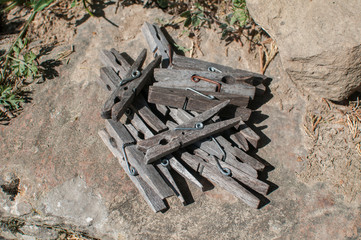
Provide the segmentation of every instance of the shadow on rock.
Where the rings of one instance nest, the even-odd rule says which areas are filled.
[[[249,120],[247,121],[247,125],[260,137],[260,141],[258,143],[258,148],[261,148],[265,146],[271,142],[271,139],[270,139],[261,131],[269,127],[266,125],[256,127],[254,124],[263,124],[261,123],[270,117],[259,110],[256,109],[258,109],[263,105],[270,101],[273,97],[273,95],[270,91],[268,85],[269,87],[270,81],[273,79],[268,78],[262,82],[266,87],[266,91],[261,95],[256,95],[254,100],[250,101],[249,105],[248,107],[253,110]]]
[[[104,9],[109,6],[115,4],[115,2],[110,2],[112,1],[107,2],[101,1],[97,0],[99,1],[93,1],[93,2],[91,6],[93,16],[97,18],[103,18],[112,25],[118,28],[119,26],[107,18],[105,15]],[[91,17],[90,14],[85,14],[82,19],[76,21],[75,26],[77,27],[84,23],[85,22]]]
[[[46,79],[54,79],[54,78],[59,76],[59,74],[57,70],[56,71],[56,67],[60,66],[62,64],[61,61],[52,59],[44,61],[39,65],[43,68],[42,73],[42,80],[37,82],[38,83],[42,83],[46,81]]]
[[[20,180],[19,178],[14,178],[16,179],[12,179],[10,182],[3,184],[0,186],[3,192],[10,196],[10,200],[13,201],[15,200],[15,198],[19,192],[19,188]]]

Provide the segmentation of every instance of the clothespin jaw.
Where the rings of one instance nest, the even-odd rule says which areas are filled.
[[[158,57],[154,60],[142,71],[139,70],[145,59],[146,55],[146,51],[144,49],[127,73],[125,78],[121,80],[126,82],[125,84],[121,84],[113,91],[111,95],[105,103],[102,109],[101,116],[106,119],[112,119],[117,122],[125,112],[134,99],[140,92],[147,83],[152,75],[154,68],[158,66],[160,62],[160,57]],[[140,76],[130,81],[130,78],[136,71],[140,71]]]
[[[141,29],[148,43],[150,49],[153,54],[154,57],[159,56],[163,57],[162,58],[161,68],[168,68],[171,63],[172,56],[171,55],[171,50],[170,45],[168,41],[159,27],[156,25],[151,24],[147,22],[145,22],[142,27]]]

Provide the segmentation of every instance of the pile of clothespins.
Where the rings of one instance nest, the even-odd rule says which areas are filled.
[[[229,192],[250,206],[256,208],[260,205],[259,196],[268,194],[269,185],[258,179],[258,173],[264,170],[264,164],[246,153],[249,149],[249,144],[256,148],[260,137],[246,125],[252,111],[247,108],[248,102],[266,89],[262,83],[266,76],[178,55],[172,52],[170,45],[159,27],[145,22],[142,30],[155,59],[142,69],[146,56],[146,49],[142,50],[135,62],[125,53],[119,53],[114,49],[101,51],[100,59],[105,66],[100,69],[100,83],[110,95],[100,112],[105,121],[105,129],[98,132],[105,144],[114,155],[154,212],[166,210],[165,198],[175,195],[185,204],[186,203],[177,180],[174,176],[174,171],[203,190],[205,179]]]

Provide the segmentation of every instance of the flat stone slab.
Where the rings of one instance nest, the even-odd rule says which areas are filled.
[[[273,79],[270,86],[271,91],[255,104],[261,105],[253,115],[251,122],[255,123],[255,130],[260,133],[263,140],[257,154],[275,168],[268,173],[268,180],[279,187],[267,196],[270,202],[259,210],[251,209],[231,195],[217,187],[204,193],[189,183],[194,202],[184,207],[175,196],[167,200],[171,208],[164,213],[154,214],[123,171],[117,161],[103,144],[97,133],[104,125],[104,121],[100,116],[100,110],[108,95],[96,84],[101,64],[97,57],[100,50],[114,48],[120,51],[125,51],[132,57],[137,56],[142,48],[147,48],[147,44],[141,33],[140,29],[144,21],[154,22],[156,18],[169,18],[160,9],[144,9],[140,6],[134,5],[120,10],[115,16],[113,6],[104,9],[106,18],[120,26],[115,27],[102,18],[92,18],[78,27],[74,46],[75,50],[68,65],[61,66],[58,70],[60,76],[34,87],[31,103],[27,104],[22,113],[7,126],[0,126],[0,152],[0,183],[4,184],[14,178],[19,178],[19,191],[11,202],[9,195],[0,190],[0,219],[9,216],[17,216],[23,219],[85,232],[90,236],[106,239],[298,239],[357,239],[360,235],[361,218],[359,200],[349,203],[345,202],[342,196],[333,194],[323,182],[308,186],[297,180],[296,172],[302,170],[303,163],[296,160],[305,155],[301,126],[305,102],[280,67],[280,61],[278,57],[272,62],[268,73]],[[259,69],[255,59],[236,43],[224,46],[216,32],[211,30],[202,30],[201,35],[204,46],[217,46],[204,51],[203,59],[253,71]],[[180,45],[191,45],[187,37],[178,38],[179,30],[167,29]],[[230,54],[226,58],[223,54],[228,46]],[[236,61],[237,57],[242,56],[242,62]],[[25,224],[29,233],[32,228]],[[54,236],[53,231],[45,236]]]

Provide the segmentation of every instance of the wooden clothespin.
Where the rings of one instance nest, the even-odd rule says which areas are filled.
[[[160,104],[172,107],[180,108],[184,110],[188,110],[192,111],[201,112],[205,111],[217,105],[226,100],[230,100],[230,102],[225,108],[220,111],[219,115],[227,118],[236,117],[240,116],[243,121],[247,121],[252,113],[252,110],[247,108],[249,98],[240,95],[205,91],[198,91],[192,88],[179,89],[177,88],[167,88],[155,86],[151,86],[149,89],[148,98],[148,102],[156,104]]]
[[[153,54],[154,57],[161,56],[162,60],[161,67],[164,68],[168,68],[171,63],[172,56],[171,47],[171,46],[161,30],[157,25],[154,25],[147,22],[145,22],[142,27],[141,30],[147,41],[150,49]]]
[[[153,165],[148,165],[143,163],[144,154],[136,148],[135,140],[124,126],[122,123],[111,120],[106,120],[106,130],[110,136],[109,141],[111,142],[112,146],[121,151],[124,159],[127,166],[127,172],[134,176],[138,174],[147,182],[162,199],[166,198],[174,194],[172,191],[155,169]]]
[[[248,82],[254,85],[260,84],[264,80],[268,78],[267,76],[260,74],[244,70],[238,69],[223,65],[202,60],[196,59],[174,54],[172,61],[175,69],[181,69],[204,70],[208,70],[220,73],[231,75],[231,76],[236,75],[240,78],[240,80]]]
[[[160,133],[155,136],[138,142],[136,147],[145,152],[145,163],[151,163],[181,148],[217,133],[221,132],[238,124],[240,120],[239,117],[227,120],[209,124],[204,123],[215,115],[229,103],[229,99],[195,117],[183,124],[179,125],[175,129]]]
[[[256,87],[256,95],[261,95],[265,92],[266,88],[263,83],[268,77],[264,75],[244,70],[238,69],[223,65],[205,61],[197,59],[190,58],[180,55],[174,54],[172,58],[172,69],[184,69],[203,70],[207,70],[225,74],[235,78],[237,82],[243,82],[247,83]]]
[[[146,57],[146,50],[144,49],[128,71],[124,79],[121,80],[117,87],[105,103],[102,110],[101,114],[103,118],[108,119],[112,118],[114,121],[118,121],[128,108],[133,101],[136,95],[138,95],[143,88],[148,82],[153,72],[153,69],[159,65],[160,61],[160,57],[158,57],[154,60],[142,71],[139,71]],[[117,77],[113,76],[115,79]]]
[[[159,86],[171,88],[179,88],[184,89],[188,87],[193,88],[199,91],[207,91],[225,93],[231,94],[235,94],[253,99],[255,94],[255,87],[249,84],[242,82],[237,81],[235,77],[225,74],[206,70],[202,71],[198,70],[180,69],[156,69],[154,72],[155,81],[154,86]]]
[[[162,68],[187,69],[205,71],[209,70],[215,72],[226,74],[233,77],[238,81],[247,83],[252,85],[256,87],[257,94],[263,94],[266,89],[262,82],[268,78],[268,77],[264,75],[239,69],[235,69],[231,67],[218,64],[197,59],[187,57],[179,55],[172,51],[171,46],[160,28],[156,25],[145,22],[142,28],[142,32],[148,43],[150,49],[154,56],[162,56]]]

